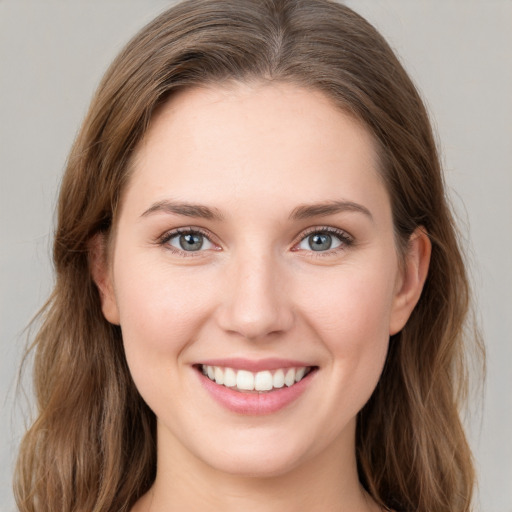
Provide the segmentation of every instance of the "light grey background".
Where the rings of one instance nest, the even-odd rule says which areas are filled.
[[[479,304],[478,309],[488,347],[488,375],[482,419],[478,412],[468,421],[479,474],[481,511],[490,512],[512,512],[512,221],[512,0],[353,0],[348,3],[378,27],[396,49],[427,100],[441,142],[448,186],[471,253],[472,271]],[[0,512],[15,510],[11,490],[12,467],[23,424],[19,408],[14,406],[15,382],[25,337],[23,329],[50,292],[52,280],[49,256],[56,191],[67,154],[94,89],[109,62],[133,33],[172,2],[161,0],[0,0],[0,354]]]

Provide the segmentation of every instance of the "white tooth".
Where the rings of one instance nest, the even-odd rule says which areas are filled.
[[[215,367],[214,371],[215,381],[216,383],[221,385],[224,384],[224,373],[221,367]]]
[[[213,380],[215,379],[215,374],[214,367],[210,366],[207,366],[207,374],[210,379]]]
[[[280,369],[274,373],[273,378],[273,387],[276,388],[281,388],[284,386],[285,382],[285,378],[284,371]]]
[[[254,381],[254,386],[255,390],[260,391],[267,391],[272,389],[273,380],[270,371],[262,371],[256,373]]]
[[[295,369],[293,368],[289,368],[285,376],[284,382],[288,387],[292,386],[295,382]]]
[[[207,375],[207,369],[206,365],[201,365],[201,370],[204,375]]]
[[[304,377],[306,369],[307,368],[303,367],[296,370],[295,381],[298,382]]]
[[[225,368],[224,373],[224,385],[228,387],[235,387],[236,385],[237,379],[236,374],[234,370],[230,368]]]
[[[243,370],[238,370],[236,380],[236,385],[238,389],[243,390],[254,390],[254,376],[251,372]]]

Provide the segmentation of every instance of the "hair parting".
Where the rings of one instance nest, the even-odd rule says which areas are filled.
[[[53,252],[56,279],[54,291],[38,317],[40,327],[33,344],[34,384],[38,415],[22,441],[15,480],[15,495],[20,512],[127,512],[150,487],[156,475],[156,418],[137,392],[125,361],[120,328],[109,324],[102,315],[98,290],[91,276],[89,252],[94,235],[109,239],[130,173],[132,156],[160,105],[181,89],[243,82],[256,83],[290,83],[322,92],[339,108],[355,117],[370,131],[379,149],[381,172],[391,200],[398,247],[405,251],[413,230],[422,226],[432,241],[431,265],[422,296],[404,329],[392,337],[385,367],[375,392],[358,416],[356,447],[360,481],[380,506],[400,512],[470,512],[475,477],[471,454],[458,414],[467,390],[466,354],[483,351],[478,332],[467,323],[470,291],[459,240],[445,192],[438,152],[426,110],[411,80],[382,36],[364,19],[345,6],[329,0],[187,0],[169,9],[140,31],[122,51],[105,74],[71,151],[61,188]]]

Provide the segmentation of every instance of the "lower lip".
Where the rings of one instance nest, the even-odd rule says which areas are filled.
[[[285,387],[266,392],[241,392],[218,384],[208,378],[198,371],[197,373],[203,386],[219,404],[231,411],[239,414],[250,415],[262,415],[274,413],[286,407],[299,398],[309,385],[317,370],[313,370],[300,381],[289,387]]]

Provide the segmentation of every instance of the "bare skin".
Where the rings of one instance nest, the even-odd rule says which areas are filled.
[[[323,94],[289,85],[234,84],[222,87],[187,90],[172,98],[156,115],[134,158],[134,170],[125,192],[107,264],[94,264],[94,277],[100,289],[104,315],[110,322],[121,325],[127,360],[137,389],[157,417],[157,477],[150,491],[138,501],[131,512],[204,511],[290,512],[295,510],[368,512],[381,510],[359,484],[355,454],[355,419],[375,388],[384,364],[390,335],[401,330],[420,296],[428,267],[430,243],[421,229],[413,234],[403,267],[395,245],[390,201],[379,172],[373,140],[364,127],[334,106]],[[271,360],[281,361],[285,371],[291,358],[306,369],[304,380],[289,385],[303,390],[265,414],[249,407],[242,411],[234,398],[252,392],[226,386],[205,374],[209,362],[233,357],[234,372],[243,370],[241,360],[260,366]],[[229,363],[218,364],[216,371],[222,375]],[[276,390],[284,396],[289,392],[284,386]]]

